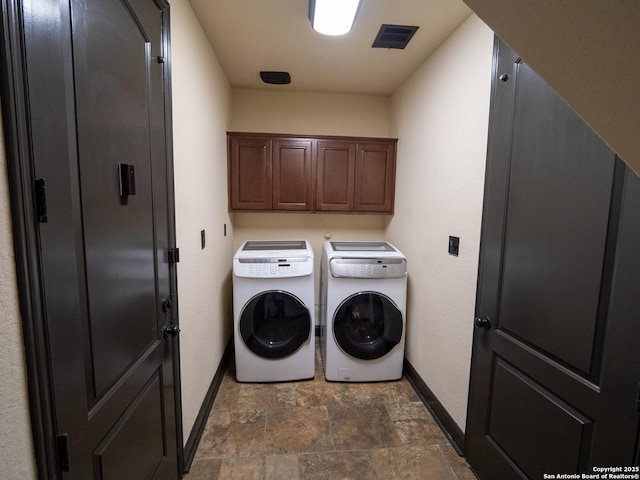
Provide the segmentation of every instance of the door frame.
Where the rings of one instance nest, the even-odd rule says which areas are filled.
[[[36,467],[40,479],[59,478],[57,435],[53,399],[53,379],[51,375],[44,298],[44,286],[42,282],[40,248],[33,187],[35,181],[27,82],[26,56],[22,23],[23,15],[22,0],[0,0],[0,92],[4,133],[16,271],[25,356],[30,417]],[[154,0],[163,11],[164,51],[168,53],[164,61],[164,95],[167,171],[169,246],[174,250],[176,246],[174,174],[173,164],[170,35],[169,6],[167,0]],[[179,342],[176,337],[173,341],[173,380],[175,391],[175,408],[178,460],[180,471],[184,471]],[[178,323],[177,273],[175,263],[170,263],[170,290],[174,305],[174,320]]]

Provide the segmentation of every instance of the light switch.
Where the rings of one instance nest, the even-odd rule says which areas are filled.
[[[459,237],[451,236],[449,236],[448,251],[449,254],[456,256],[458,256],[459,252],[459,241],[460,241]]]

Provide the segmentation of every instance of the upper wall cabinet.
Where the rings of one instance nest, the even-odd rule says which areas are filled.
[[[345,212],[354,212],[354,206],[356,143],[345,140],[317,140],[316,161],[317,165],[316,170],[317,174],[316,191],[316,208],[320,211]]]
[[[318,137],[239,133],[228,133],[229,211],[298,211],[332,213],[356,213],[393,214],[395,182],[395,163],[396,139],[340,137]]]
[[[230,137],[228,142],[229,158],[229,192],[230,210],[270,210],[272,206],[272,140],[263,138]]]
[[[313,141],[309,139],[287,138],[269,138],[261,136],[230,136],[228,144],[229,152],[229,198],[231,211],[285,210],[302,211],[312,211],[312,153]]]
[[[383,141],[367,141],[367,139],[327,140],[317,139],[317,166],[316,211],[374,213],[393,213],[395,178],[395,154],[396,144],[395,140]]]
[[[282,138],[273,140],[272,189],[273,189],[272,206],[274,210],[311,211],[313,204],[312,176],[313,172],[313,140],[294,138],[288,139]]]
[[[395,154],[396,146],[395,142],[389,143],[372,142],[370,143],[360,143],[356,145],[355,191],[354,209],[359,212],[378,212],[383,211],[392,213],[394,204],[395,180]]]

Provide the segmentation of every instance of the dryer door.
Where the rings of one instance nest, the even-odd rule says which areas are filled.
[[[369,360],[379,358],[390,352],[402,340],[403,326],[403,314],[389,298],[377,292],[360,292],[345,299],[336,311],[333,321],[333,330],[336,343],[346,354],[359,359]]]
[[[310,338],[311,324],[311,317],[309,311],[299,299],[290,293],[282,291],[265,291],[253,297],[245,306],[241,314],[239,325],[241,336],[245,344],[251,351],[264,358],[277,359],[286,357],[294,353]]]

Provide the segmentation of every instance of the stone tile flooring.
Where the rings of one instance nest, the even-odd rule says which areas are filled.
[[[477,480],[468,465],[453,449],[406,379],[393,382],[365,383],[337,383],[324,381],[318,354],[316,361],[316,376],[313,380],[267,384],[242,384],[235,381],[233,367],[226,373],[219,390],[189,474],[185,475],[185,480],[332,480],[336,479],[373,480],[405,479],[428,480]]]

